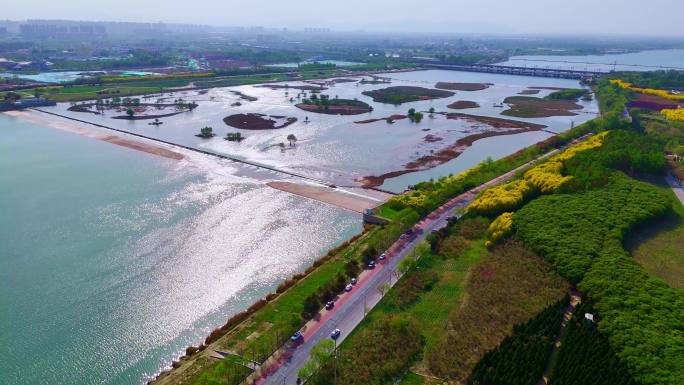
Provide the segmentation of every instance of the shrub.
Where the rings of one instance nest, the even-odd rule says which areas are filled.
[[[579,153],[599,147],[603,145],[604,139],[608,132],[606,131],[593,136],[589,139],[567,149],[560,154],[553,157],[547,161],[531,169],[524,174],[524,179],[537,189],[542,193],[547,194],[554,192],[569,182],[573,176],[563,176],[564,163],[571,159]]]
[[[499,241],[507,236],[511,233],[513,225],[513,213],[509,212],[502,214],[495,219],[490,225],[487,232],[485,244],[488,246],[493,246]]]
[[[534,188],[527,180],[518,180],[493,187],[486,190],[481,194],[467,206],[468,212],[478,215],[490,215],[495,216],[507,211],[513,211],[521,206],[528,197],[534,193]]]
[[[379,384],[378,385],[393,384],[397,378],[400,378],[410,365],[418,356],[424,343],[423,338],[419,332],[419,327],[414,320],[396,315],[394,316],[385,316],[373,322],[371,326],[352,336],[345,343],[345,350],[351,354],[341,354],[337,361],[337,383],[341,384],[356,385]],[[312,378],[311,383],[321,385],[333,383],[335,366],[333,362],[328,362],[322,366],[318,374]]]
[[[455,224],[452,229],[452,234],[457,234],[463,237],[468,240],[474,240],[483,238],[489,226],[490,222],[488,218],[482,217],[468,217],[462,219]]]

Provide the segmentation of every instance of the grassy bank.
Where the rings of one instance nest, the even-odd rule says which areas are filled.
[[[655,221],[650,222],[638,228],[632,235],[627,244],[627,248],[631,251],[631,255],[652,274],[661,278],[672,287],[684,290],[684,207],[674,195],[669,187],[664,187],[664,192],[671,196],[673,204],[673,211]]]

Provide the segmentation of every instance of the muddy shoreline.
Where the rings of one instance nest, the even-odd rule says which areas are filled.
[[[354,105],[350,105],[342,104],[322,106],[322,105],[300,103],[295,105],[295,107],[308,112],[325,114],[332,115],[358,115],[370,112],[370,107],[365,107]]]
[[[224,123],[229,126],[240,129],[249,130],[262,130],[279,129],[284,128],[296,122],[298,118],[259,114],[255,113],[248,113],[246,114],[236,114],[228,116],[223,119]]]
[[[447,108],[454,109],[464,109],[479,108],[480,106],[479,104],[473,101],[463,100],[459,100],[457,101],[452,103],[447,106]]]
[[[126,138],[121,136],[110,134],[105,134],[82,127],[66,119],[59,120],[38,114],[37,112],[16,111],[5,114],[34,123],[48,126],[59,130],[106,142],[120,146],[173,160],[180,160],[184,159],[184,155],[157,145],[152,144]]]
[[[537,128],[521,128],[505,131],[487,131],[480,133],[467,136],[459,139],[454,143],[431,155],[426,155],[405,164],[403,170],[399,170],[393,171],[376,176],[366,176],[356,180],[364,187],[368,188],[381,186],[386,180],[409,173],[427,170],[447,162],[458,157],[469,147],[476,141],[482,139],[490,137],[499,136],[512,135],[541,130]]]
[[[545,125],[508,119],[506,119],[486,116],[474,115],[462,113],[454,113],[451,112],[447,113],[443,113],[447,118],[456,120],[460,119],[475,123],[480,123],[488,125],[495,128],[529,129],[530,130],[540,130],[548,127]]]
[[[382,118],[366,119],[368,120],[356,121],[353,123],[358,124],[367,124],[376,122],[381,121],[385,121],[389,120],[393,121],[405,119],[408,117],[405,115],[399,114],[395,114],[387,117]]]
[[[439,82],[435,84],[435,88],[444,90],[461,91],[478,91],[487,89],[494,84],[490,83],[469,83],[447,82]]]

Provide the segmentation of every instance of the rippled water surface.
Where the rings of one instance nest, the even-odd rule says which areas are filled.
[[[558,68],[607,72],[612,70],[623,71],[650,71],[668,69],[684,69],[684,49],[673,49],[669,50],[654,50],[620,54],[598,55],[572,55],[568,56],[552,55],[539,55],[517,56],[511,57],[508,61],[497,64],[506,65],[548,68]]]
[[[360,218],[354,214],[265,187],[262,182],[232,176],[232,166],[201,158],[174,162],[88,138],[24,122],[0,114],[0,311],[0,384],[134,384],[166,365],[188,345],[199,343],[211,329],[276,287],[278,283],[309,265],[321,253],[361,230]]]
[[[383,118],[393,114],[405,114],[410,107],[422,112],[434,107],[437,112],[456,112],[504,118],[500,113],[506,109],[494,106],[530,87],[580,87],[576,80],[526,77],[449,71],[432,70],[384,74],[392,80],[391,84],[359,84],[355,82],[337,83],[322,92],[333,97],[363,100],[374,108],[370,113],[351,116],[338,116],[307,112],[299,109],[289,100],[301,91],[254,86],[246,86],[211,89],[206,92],[186,91],[162,95],[168,102],[180,98],[197,101],[199,105],[194,111],[162,119],[162,126],[150,126],[147,120],[134,121],[111,119],[124,112],[108,111],[103,115],[68,111],[69,103],[45,109],[80,119],[187,145],[291,170],[332,181],[340,185],[347,185],[364,176],[381,174],[402,169],[406,163],[439,150],[462,137],[493,129],[487,125],[460,120],[448,120],[442,115],[426,118],[419,124],[411,123],[407,118],[388,125],[384,120],[368,124],[357,124],[353,122],[369,119]],[[361,92],[393,86],[418,86],[432,89],[438,81],[492,83],[492,87],[479,91],[457,91],[453,97],[394,105],[375,102]],[[298,118],[297,122],[283,129],[257,131],[236,129],[225,124],[223,118],[232,114],[252,112]],[[549,131],[561,132],[596,116],[597,103],[580,101],[584,108],[572,116],[527,119],[509,118],[546,125]],[[479,162],[490,156],[498,157],[510,154],[531,143],[527,140],[510,137],[510,141],[500,141],[500,147],[493,153],[477,150]],[[425,173],[418,173],[387,183],[396,191],[402,191],[409,183],[449,174],[430,170]],[[481,107],[465,110],[452,110],[446,106],[457,100],[476,101]],[[202,139],[195,136],[200,127],[212,126],[217,136],[211,139]],[[288,134],[295,134],[298,139],[297,147],[282,150],[277,144],[285,141]],[[229,142],[223,139],[226,133],[240,131],[247,139],[239,143]],[[429,144],[423,138],[428,134],[439,136],[443,140]],[[259,99],[252,102],[240,99],[234,90]],[[472,165],[472,161],[455,159],[453,166]],[[553,91],[545,89],[535,96],[542,97]],[[536,135],[540,140],[551,135],[543,132]],[[289,82],[294,86],[306,84],[301,82]],[[156,101],[161,96],[155,96],[148,101]],[[480,147],[477,141],[473,148]]]
[[[359,215],[265,187],[264,181],[274,176],[246,177],[256,171],[183,150],[184,161],[172,161],[0,114],[0,347],[0,384],[136,384],[170,363],[187,346],[202,341],[209,331],[275,288],[279,282],[308,266],[319,254],[362,230]],[[457,100],[477,101],[481,107],[461,112],[498,117],[503,109],[493,106],[529,87],[578,87],[577,81],[441,71],[422,71],[386,74],[393,84],[359,85],[355,82],[339,83],[324,91],[328,96],[364,100],[375,109],[370,113],[356,116],[332,116],[301,111],[288,100],[299,91],[247,86],[176,92],[151,98],[196,100],[200,105],[194,111],[163,119],[163,126],[150,126],[147,121],[113,120],[114,110],[101,115],[67,111],[69,104],[61,104],[46,110],[140,134],[290,170],[348,185],[360,177],[402,169],[405,163],[443,148],[465,136],[493,129],[480,123],[426,117],[419,125],[409,122],[358,124],[354,121],[405,113],[408,109],[448,111],[447,105]],[[399,191],[418,181],[462,171],[489,157],[499,158],[596,116],[595,102],[582,102],[584,108],[575,116],[523,120],[547,125],[547,131],[481,139],[456,159],[432,169],[387,180],[383,188]],[[361,92],[396,85],[434,86],[437,81],[493,83],[488,90],[457,93],[451,98],[394,105],[375,103]],[[229,114],[250,112],[297,117],[298,122],[282,130],[240,131],[247,139],[238,144],[221,139],[227,132],[239,131],[222,123]],[[218,136],[208,140],[195,137],[201,126],[211,125]],[[299,140],[294,148],[275,146],[294,133]],[[443,141],[430,144],[423,139],[428,134],[438,135]],[[257,101],[242,100],[234,91],[257,97]]]

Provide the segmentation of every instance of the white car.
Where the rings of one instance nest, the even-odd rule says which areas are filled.
[[[345,290],[346,292],[350,292],[353,288],[352,284],[348,284],[347,286],[346,284]]]

